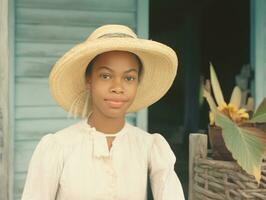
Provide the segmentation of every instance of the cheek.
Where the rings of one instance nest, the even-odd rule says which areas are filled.
[[[97,79],[94,79],[91,84],[91,90],[93,90],[93,93],[98,93],[102,91],[102,90],[106,90],[108,87],[108,85],[104,82]]]
[[[131,97],[135,97],[135,96],[137,92],[138,86],[138,84],[133,84],[135,85],[130,85],[128,89],[128,93]]]
[[[91,84],[89,90],[90,88],[90,91],[92,99],[92,100],[96,101],[94,100],[101,98],[99,97],[103,96],[103,94],[105,90],[103,86],[103,85],[100,84],[95,81],[96,82],[94,82]]]

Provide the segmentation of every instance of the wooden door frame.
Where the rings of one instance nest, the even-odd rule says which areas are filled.
[[[14,64],[13,60],[14,60],[14,0],[0,0],[0,22],[1,26],[0,31],[0,77],[1,75],[0,82],[0,143],[0,200],[9,200],[13,199],[13,149],[14,145],[13,138],[13,122],[14,114],[13,116],[14,100],[14,72],[13,68]]]
[[[0,73],[1,78],[0,81],[0,133],[0,181],[1,179],[0,186],[0,199],[8,200],[8,177],[9,171],[8,166],[9,160],[8,141],[7,126],[6,128],[7,111],[7,88],[8,86],[6,76],[8,73],[8,69],[5,67],[9,65],[8,56],[8,42],[7,44],[8,36],[8,29],[7,31],[8,23],[8,4],[7,0],[0,0],[0,22],[1,26],[0,31]]]

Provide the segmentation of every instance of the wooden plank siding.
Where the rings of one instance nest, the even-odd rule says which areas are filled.
[[[251,66],[255,72],[255,80],[253,84],[253,94],[255,97],[256,105],[257,107],[266,96],[266,1],[264,0],[252,0],[254,1],[250,1],[251,21]]]
[[[14,141],[14,199],[20,199],[25,181],[29,161],[36,146],[42,136],[60,129],[76,122],[76,119],[66,119],[67,113],[60,107],[57,104],[50,95],[48,85],[48,76],[52,66],[60,56],[74,45],[83,41],[97,27],[104,24],[113,23],[127,25],[137,32],[138,26],[137,9],[139,5],[136,0],[75,0],[15,0],[15,21],[16,25],[15,32],[15,93],[16,97],[14,102],[15,110],[14,122],[15,126]],[[137,113],[128,114],[127,120],[133,124],[137,124]],[[142,122],[147,114],[147,111],[142,111]],[[144,27],[145,32],[148,27]]]

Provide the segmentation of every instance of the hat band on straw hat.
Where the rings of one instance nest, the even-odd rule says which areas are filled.
[[[104,38],[117,37],[126,38],[131,37],[129,38],[134,38],[134,37],[128,34],[124,33],[109,33],[102,35],[97,38],[99,39],[100,38]]]

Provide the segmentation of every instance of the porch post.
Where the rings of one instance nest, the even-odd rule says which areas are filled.
[[[7,200],[11,199],[12,194],[10,194],[10,180],[9,182],[10,174],[10,153],[9,148],[10,142],[8,125],[8,121],[9,114],[8,116],[9,104],[9,94],[8,90],[9,84],[9,37],[8,30],[9,32],[8,5],[8,0],[0,0],[0,200]]]

